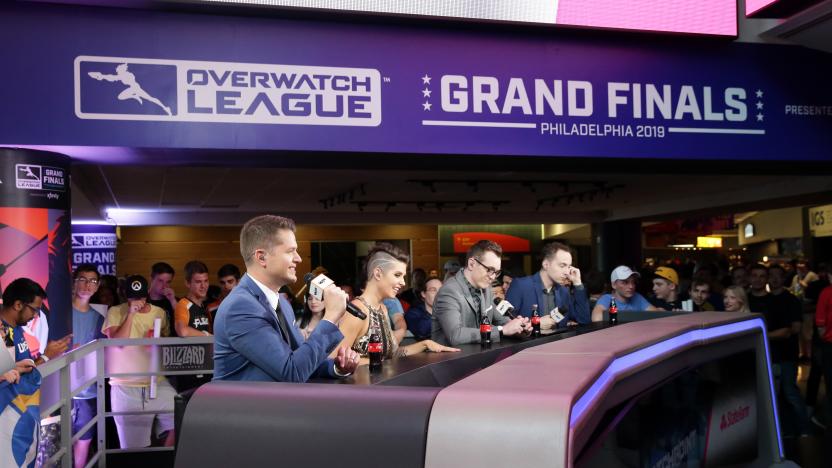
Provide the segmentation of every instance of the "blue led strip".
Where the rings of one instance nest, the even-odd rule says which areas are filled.
[[[601,397],[617,376],[661,355],[670,353],[693,343],[701,343],[708,340],[759,328],[765,337],[765,324],[761,318],[703,329],[690,331],[615,359],[602,373],[572,407],[570,419],[570,428],[574,427],[583,416],[589,406],[597,399]],[[776,405],[776,399],[772,374],[770,367],[770,354],[768,340],[764,339],[766,354],[766,363],[773,407],[779,452],[782,459],[783,453],[779,420]]]

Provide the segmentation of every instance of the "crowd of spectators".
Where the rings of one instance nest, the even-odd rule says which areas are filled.
[[[481,340],[479,321],[486,317],[493,326],[494,341],[506,336],[526,336],[531,332],[530,319],[537,312],[544,331],[603,321],[613,300],[621,311],[650,313],[664,311],[761,313],[765,318],[779,399],[790,414],[794,435],[806,436],[825,419],[814,413],[820,381],[825,376],[827,389],[832,382],[832,277],[825,264],[813,269],[808,261],[800,260],[790,264],[741,264],[727,270],[715,264],[671,262],[662,265],[618,266],[607,275],[598,271],[581,272],[573,263],[573,250],[563,244],[551,241],[540,251],[538,270],[528,275],[513,269],[501,270],[502,250],[495,242],[480,241],[462,258],[447,260],[440,271],[414,268],[408,277],[409,257],[391,244],[378,243],[365,260],[363,284],[339,286],[346,298],[369,315],[369,320],[346,315],[338,323],[342,344],[356,352],[365,364],[369,335],[380,331],[389,358],[427,351],[456,351],[452,347]],[[232,263],[221,267],[213,278],[204,261],[192,260],[182,267],[186,295],[177,298],[173,286],[177,271],[164,261],[152,265],[148,279],[139,274],[120,278],[99,274],[94,265],[79,265],[73,273],[72,335],[58,340],[48,341],[48,313],[42,305],[47,295],[39,285],[22,277],[5,286],[0,335],[15,352],[15,367],[2,373],[2,379],[13,384],[36,366],[97,339],[140,338],[158,336],[211,337],[222,304],[245,275]],[[108,381],[113,412],[156,411],[160,414],[126,414],[114,416],[121,447],[128,448],[174,444],[173,396],[210,380],[204,376],[155,379],[155,397],[150,397],[150,376],[113,377]],[[285,283],[277,293],[294,312],[294,325],[305,342],[327,316],[324,301],[313,296],[305,286],[296,292]],[[113,350],[111,372],[139,372],[147,370],[150,357],[147,347],[127,346]],[[73,433],[77,432],[96,416],[96,393],[94,384],[73,396]],[[95,433],[95,425],[74,444],[75,466],[85,465]],[[805,396],[796,385],[799,364],[811,365]],[[512,304],[516,317],[502,315],[493,305],[505,300]],[[330,358],[335,359],[339,349],[333,347]],[[321,265],[315,272],[327,272]]]

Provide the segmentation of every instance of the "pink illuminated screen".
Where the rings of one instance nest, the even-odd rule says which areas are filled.
[[[557,5],[556,24],[608,28],[733,36],[737,34],[736,0],[558,0]]]
[[[746,0],[745,5],[745,10],[746,16],[749,16],[768,6],[778,2],[780,0]]]
[[[646,31],[733,36],[737,36],[737,0],[507,0],[401,1],[327,0],[226,0],[226,2],[310,9],[323,9],[405,15],[530,23],[550,24]],[[195,0],[205,2],[213,0]]]

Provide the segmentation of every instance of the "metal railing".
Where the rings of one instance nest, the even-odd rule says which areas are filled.
[[[112,416],[173,413],[173,411],[149,411],[105,412],[105,380],[112,377],[140,377],[213,374],[213,353],[203,353],[204,359],[202,363],[191,362],[184,366],[188,370],[172,370],[184,365],[171,361],[170,356],[175,353],[164,351],[184,346],[196,346],[205,349],[205,345],[213,345],[214,337],[191,337],[184,338],[101,339],[93,341],[37,367],[42,376],[40,406],[41,418],[49,417],[58,410],[60,417],[60,448],[45,462],[43,466],[60,466],[64,468],[73,468],[73,446],[92,426],[97,428],[97,449],[84,468],[96,466],[106,468],[107,455],[121,453],[136,453],[173,451],[175,447],[152,447],[121,449],[107,449],[106,419]],[[108,361],[108,349],[151,346],[148,368],[133,372],[111,372],[116,364]],[[72,399],[91,385],[95,385],[97,398],[96,416],[72,435]]]

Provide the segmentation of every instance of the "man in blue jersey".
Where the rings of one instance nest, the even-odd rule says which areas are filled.
[[[0,351],[14,356],[16,377],[12,386],[0,382],[0,466],[34,466],[37,446],[37,423],[40,419],[38,404],[41,376],[35,369],[36,363],[32,358],[27,341],[24,336],[23,326],[39,313],[46,295],[42,287],[29,278],[19,278],[9,284],[3,292],[3,306],[0,312],[0,335],[6,348]],[[43,357],[38,357],[38,363],[45,362]]]
[[[27,278],[18,278],[8,285],[3,292],[3,306],[0,315],[3,327],[3,339],[7,348],[14,348],[15,359],[18,369],[23,373],[31,372],[32,368],[47,361],[49,357],[55,354],[55,350],[65,350],[71,339],[71,335],[59,340],[50,342],[46,352],[35,360],[32,359],[28,344],[24,336],[23,326],[40,313],[46,294],[42,287],[32,280]]]

